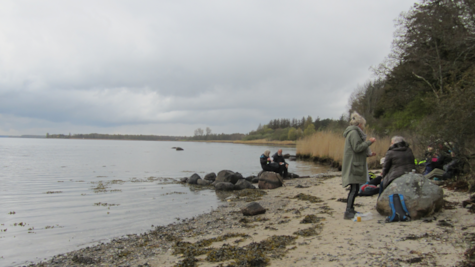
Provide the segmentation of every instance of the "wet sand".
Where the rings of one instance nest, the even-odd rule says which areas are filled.
[[[88,264],[99,266],[260,266],[265,262],[271,266],[454,266],[464,259],[464,252],[471,246],[475,246],[475,215],[461,206],[461,201],[469,198],[469,193],[455,192],[444,189],[444,199],[454,204],[428,218],[409,222],[384,223],[385,217],[378,214],[374,207],[377,197],[357,197],[356,202],[356,209],[363,213],[372,212],[372,219],[360,222],[342,219],[346,204],[339,199],[347,197],[348,191],[341,187],[341,178],[339,173],[330,173],[322,178],[303,178],[286,180],[286,186],[272,190],[264,190],[267,194],[257,201],[268,210],[265,214],[247,217],[242,215],[240,209],[249,203],[250,197],[235,197],[231,194],[226,203],[212,212],[189,219],[181,220],[167,226],[157,227],[151,232],[118,238],[107,244],[101,244],[59,255],[31,266],[66,266]],[[306,200],[309,196],[317,197],[313,202]],[[237,264],[231,255],[237,255]],[[247,264],[238,260],[248,260]],[[294,198],[301,193],[301,198]]]

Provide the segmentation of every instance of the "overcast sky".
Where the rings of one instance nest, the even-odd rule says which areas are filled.
[[[346,110],[349,96],[357,86],[374,77],[369,68],[378,65],[390,51],[395,19],[414,4],[414,0],[281,1],[277,0],[257,1],[244,0],[186,1],[175,0],[125,1],[116,0],[106,1],[46,1],[0,0],[0,133],[9,135],[59,133],[105,133],[175,135],[193,135],[195,128],[210,127],[214,133],[246,133],[276,118],[299,118],[310,115],[314,118],[339,118]]]

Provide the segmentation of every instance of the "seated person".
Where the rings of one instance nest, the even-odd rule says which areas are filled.
[[[401,176],[407,172],[410,172],[414,169],[416,169],[415,163],[415,159],[413,153],[408,144],[403,137],[399,136],[394,136],[391,140],[391,145],[385,156],[385,158],[382,173],[382,183],[380,188],[381,192],[393,181]]]
[[[271,151],[267,150],[260,156],[260,162],[261,166],[264,171],[270,171],[274,172],[279,173],[279,165],[271,161],[273,160],[270,157],[270,152]]]
[[[379,176],[372,178],[367,183],[363,184],[360,188],[359,196],[371,196],[380,193],[380,188],[378,187],[381,183],[382,179],[382,177],[380,174]],[[384,157],[380,159],[380,164],[383,165],[384,163],[385,158]]]
[[[288,164],[285,160],[283,155],[282,154],[282,149],[279,149],[273,156],[273,161],[279,164],[279,172],[283,178],[286,178],[288,174]]]
[[[442,169],[439,168],[435,168],[430,172],[424,176],[425,178],[430,179],[434,178],[434,180],[445,180],[451,178],[455,175],[460,171],[460,161],[458,157],[456,155],[452,150],[450,155],[451,159],[448,163],[442,166]]]

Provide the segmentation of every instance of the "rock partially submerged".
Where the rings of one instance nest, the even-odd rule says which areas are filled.
[[[240,179],[234,186],[234,190],[252,189],[256,189],[256,187],[249,182],[244,179]]]
[[[251,203],[242,208],[241,209],[242,212],[244,216],[252,216],[260,214],[264,214],[266,211],[266,209],[262,207],[259,203],[255,202],[251,202]]]
[[[212,181],[211,182],[211,183],[215,181],[217,176],[216,173],[212,172],[207,174],[206,174],[204,178],[204,180]]]
[[[190,184],[198,184],[198,180],[201,180],[201,177],[196,173],[195,173],[190,177],[188,178],[187,183]]]
[[[214,184],[215,190],[222,191],[230,191],[234,190],[234,184],[233,184],[229,182],[217,182]]]
[[[223,170],[218,173],[218,174],[215,181],[218,182],[229,182],[233,184],[236,184],[240,179],[244,179],[244,178],[240,173],[231,171],[229,170]]]
[[[396,179],[386,188],[378,199],[376,207],[377,211],[382,215],[387,216],[391,214],[391,210],[389,202],[389,196],[393,194],[402,194],[404,197],[404,201],[412,219],[417,219],[429,216],[435,212],[439,211],[444,206],[443,194],[443,190],[426,178],[419,174],[407,173]]]

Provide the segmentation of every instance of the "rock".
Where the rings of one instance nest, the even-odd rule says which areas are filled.
[[[300,176],[294,173],[291,173],[289,172],[286,178],[289,179],[299,178]]]
[[[183,177],[185,178],[181,178],[180,181],[179,179],[180,183],[187,183],[188,178],[187,177]]]
[[[234,190],[234,184],[233,184],[229,182],[215,182],[214,187],[215,185],[215,190],[230,191]]]
[[[258,183],[259,182],[259,178],[258,177],[255,177],[252,179],[252,183]]]
[[[259,203],[255,202],[251,202],[251,203],[242,208],[241,209],[242,212],[244,216],[251,216],[260,214],[264,214],[266,211],[266,209],[262,207]]]
[[[211,185],[212,182],[208,180],[198,179],[197,182],[198,185],[202,185],[204,186]]]
[[[197,181],[202,178],[196,173],[194,174],[190,177],[188,178],[187,183],[190,184],[197,184]]]
[[[291,157],[291,155],[287,153],[288,154],[284,154],[283,157],[286,159]]]
[[[443,190],[438,186],[432,183],[431,181],[419,174],[407,173],[396,179],[386,188],[378,199],[376,207],[377,211],[382,215],[389,216],[391,213],[389,202],[389,195],[396,194],[402,194],[407,208],[413,220],[429,216],[435,212],[439,211],[444,206],[443,194]]]
[[[235,184],[237,183],[239,179],[244,179],[244,178],[240,173],[231,171],[229,170],[223,170],[219,172],[216,178],[216,181],[219,182],[229,182],[233,184]]]
[[[245,179],[240,179],[234,186],[234,190],[252,189],[256,189],[256,187],[250,183],[250,182]]]
[[[274,189],[282,186],[284,182],[280,174],[273,172],[263,171],[259,178],[258,185],[259,189]]]
[[[251,175],[253,176],[249,176],[245,178],[245,180],[252,183],[253,179],[257,178],[257,176]]]
[[[297,157],[296,159],[296,156],[290,156],[289,159],[291,161],[296,161]]]
[[[209,180],[207,181],[214,182],[216,179],[216,175],[213,171],[212,173],[209,173],[205,175],[204,180]]]
[[[184,149],[180,147],[176,147],[176,149],[175,147],[176,151],[183,151]]]

